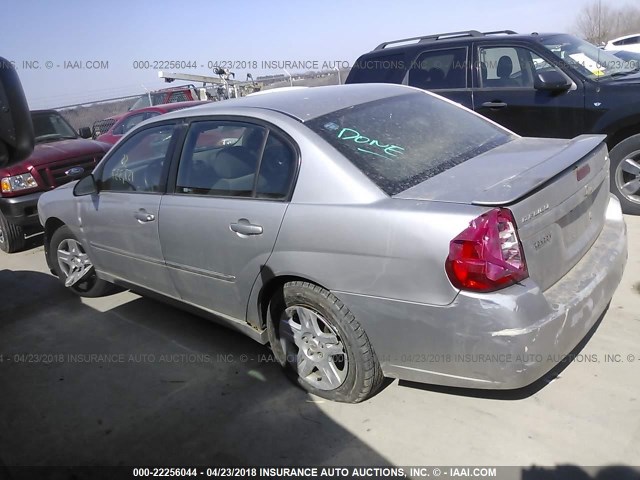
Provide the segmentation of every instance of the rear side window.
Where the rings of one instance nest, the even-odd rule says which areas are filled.
[[[391,55],[386,55],[371,57],[364,56],[358,59],[353,66],[347,79],[346,83],[401,83],[408,66],[404,60],[404,54],[395,54]]]
[[[253,193],[256,172],[267,133],[266,129],[260,126],[234,122],[216,121],[194,122],[189,130],[182,153],[178,170],[176,193],[222,196],[231,196],[250,197]]]
[[[295,169],[296,155],[290,146],[279,138],[276,134],[270,131],[266,144],[260,165],[259,176],[256,189],[256,195],[259,198],[272,199],[282,199],[287,196]]]
[[[631,45],[640,43],[640,36],[635,36],[637,37],[632,37],[622,40],[614,42],[612,43],[617,46],[627,45]]]
[[[420,54],[412,64],[408,74],[408,85],[424,89],[461,89],[466,88],[467,54],[467,48],[456,48],[454,49],[430,51]]]
[[[264,127],[246,123],[227,121],[205,121],[193,123],[189,130],[181,157],[177,176],[176,193],[181,194],[235,197],[250,197],[279,200],[285,199],[288,195],[296,165],[296,154],[289,144],[280,139],[278,135]]]
[[[394,195],[443,172],[471,158],[514,139],[514,135],[474,114],[444,100],[426,93],[413,92],[343,109],[306,122],[307,126],[317,133],[339,151],[388,195]]]

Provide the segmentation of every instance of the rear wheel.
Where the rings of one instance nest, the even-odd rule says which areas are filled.
[[[23,249],[25,244],[25,238],[24,231],[22,227],[11,222],[0,212],[0,249],[7,253],[12,253]]]
[[[270,344],[276,358],[298,384],[311,393],[330,400],[352,403],[363,401],[375,393],[382,383],[383,379],[380,366],[366,334],[351,312],[330,292],[316,285],[305,282],[289,282],[273,298],[268,306],[267,321]]]
[[[56,230],[52,236],[49,250],[50,262],[56,274],[65,287],[80,296],[87,297],[98,297],[117,292],[116,286],[98,278],[92,263],[84,247],[66,225]]]
[[[619,199],[624,213],[636,215],[640,215],[640,135],[635,135],[621,142],[612,149],[610,153],[612,174],[611,179],[611,190]]]

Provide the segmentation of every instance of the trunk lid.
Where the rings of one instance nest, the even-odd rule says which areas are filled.
[[[543,289],[550,287],[569,271],[582,257],[596,240],[604,225],[609,193],[609,158],[603,135],[583,135],[571,140],[541,139],[518,139],[469,160],[399,194],[393,198],[429,200],[477,205],[489,207],[506,206],[514,213],[530,276]]]

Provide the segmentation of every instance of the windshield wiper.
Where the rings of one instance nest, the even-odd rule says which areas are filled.
[[[609,75],[610,78],[616,78],[626,76],[630,74],[637,73],[639,70],[640,72],[640,68],[630,70],[621,72],[615,72]]]
[[[78,137],[73,136],[57,134],[44,134],[46,135],[36,136],[35,138],[35,142],[38,143],[48,143],[57,141],[65,139],[75,139]]]

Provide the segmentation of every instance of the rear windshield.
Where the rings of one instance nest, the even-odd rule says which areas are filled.
[[[395,195],[445,171],[471,158],[512,140],[515,136],[478,116],[429,94],[420,92],[401,95],[354,106],[313,119],[306,124],[339,151],[388,195]]]

